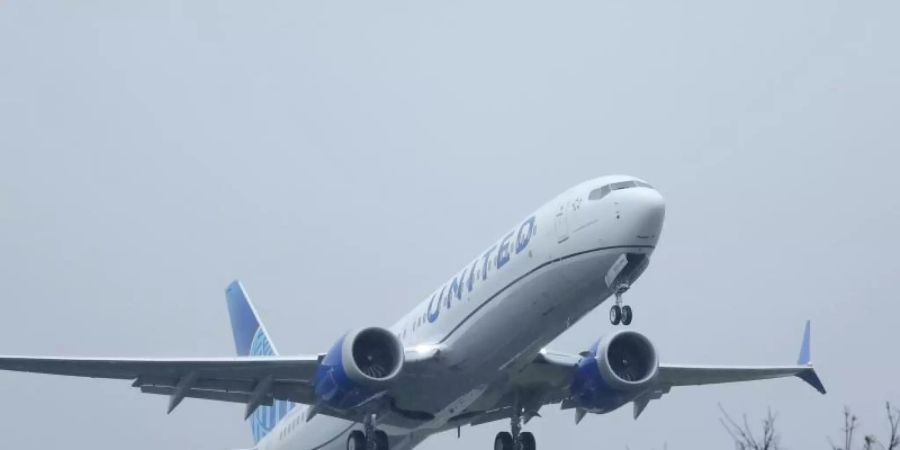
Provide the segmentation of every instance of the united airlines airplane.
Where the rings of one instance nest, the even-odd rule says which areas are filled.
[[[611,176],[591,180],[571,188],[519,222],[482,253],[473,258],[394,325],[387,328],[373,326],[345,333],[326,352],[304,356],[280,356],[240,282],[228,286],[226,296],[238,357],[200,359],[0,357],[0,369],[62,375],[129,380],[144,393],[167,395],[170,413],[187,397],[244,404],[257,450],[307,450],[330,449],[404,450],[413,448],[435,433],[501,420],[510,421],[510,431],[496,435],[494,450],[535,450],[535,437],[523,429],[547,404],[573,411],[576,425],[587,413],[605,414],[632,402],[634,418],[674,387],[796,376],[824,394],[825,390],[810,362],[810,330],[807,322],[797,364],[769,366],[707,366],[660,363],[652,340],[642,334],[622,328],[607,335],[580,353],[568,354],[545,350],[546,345],[607,299],[613,299],[610,314],[612,325],[630,325],[635,314],[622,296],[647,268],[662,231],[665,212],[663,196],[646,182],[628,176]]]

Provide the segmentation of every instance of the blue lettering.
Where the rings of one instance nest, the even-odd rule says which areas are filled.
[[[519,230],[517,238],[516,249],[516,254],[522,252],[529,244],[534,232],[535,222],[535,218],[536,217],[532,216],[522,224]]]
[[[498,269],[502,268],[510,259],[510,240],[513,235],[512,231],[503,238],[499,247],[496,264]]]
[[[497,247],[496,245],[492,247],[483,255],[482,259],[483,259],[482,280],[486,280],[487,276],[488,266],[488,261],[490,256]]]
[[[427,319],[429,323],[434,323],[438,318],[440,314],[441,308],[441,303],[440,299],[443,295],[444,290],[446,287],[442,288],[440,296],[434,294],[429,302],[427,313]],[[436,298],[438,299],[437,305],[437,309],[432,312],[433,305]]]
[[[451,302],[455,292],[457,300],[461,300],[462,293],[464,284],[466,271],[464,270],[461,274],[453,279],[450,286],[446,300],[446,305],[448,309],[451,307]]]
[[[477,265],[477,259],[472,265],[469,276],[468,283],[468,291],[470,292],[473,290],[475,277],[475,272]]]

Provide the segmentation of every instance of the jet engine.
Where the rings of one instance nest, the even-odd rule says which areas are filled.
[[[349,409],[363,404],[386,391],[388,387],[401,371],[404,363],[404,348],[398,337],[388,330],[381,328],[373,327],[350,332],[337,341],[320,363],[315,379],[315,395],[318,403],[337,409]]]
[[[593,346],[589,352],[584,353],[577,366],[570,389],[572,405],[594,413],[606,413],[616,409],[628,402],[633,400],[653,386],[658,374],[658,360],[655,348],[649,339],[638,332],[625,330],[604,337]]]

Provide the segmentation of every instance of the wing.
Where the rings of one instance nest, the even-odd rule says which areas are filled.
[[[144,393],[170,396],[168,410],[169,414],[186,398],[191,398],[247,404],[245,419],[260,406],[271,406],[275,400],[311,405],[315,405],[314,378],[323,354],[307,356],[266,356],[211,358],[73,358],[14,356],[0,356],[0,370],[93,378],[132,380],[132,385]],[[411,349],[406,351],[407,356],[403,376],[413,376],[436,356],[437,350],[427,352]],[[341,418],[351,417],[343,412],[320,409],[322,413]]]
[[[659,367],[660,384],[667,387],[682,386],[690,386],[750,381],[796,376],[806,381],[824,395],[827,391],[819,380],[812,367],[808,365],[782,366],[711,366],[689,365],[672,365],[666,364]]]
[[[667,387],[705,385],[768,379],[795,376],[806,382],[822,394],[826,394],[826,389],[812,367],[810,346],[811,332],[811,326],[808,320],[805,328],[797,365],[777,366],[721,366],[681,365],[661,364],[659,370],[659,378],[662,385]]]
[[[571,408],[569,389],[578,363],[582,358],[578,355],[543,351],[520,372],[511,377],[508,384],[503,386],[504,392],[495,395],[495,402],[477,412],[469,413],[453,426],[466,423],[476,425],[509,418],[512,413],[514,404],[519,404],[524,410],[525,420],[537,416],[541,407],[550,404],[562,403],[564,409]],[[807,323],[797,365],[765,366],[729,366],[661,364],[655,382],[633,400],[635,419],[641,414],[651,400],[659,399],[674,387],[729,383],[797,376],[823,394],[827,392],[810,362],[810,327]],[[585,412],[579,410],[576,420],[580,420]]]
[[[133,380],[132,386],[140,388],[143,393],[170,395],[169,413],[185,398],[195,398],[247,404],[247,417],[259,406],[272,404],[274,400],[283,400],[310,405],[313,401],[313,378],[321,356],[279,357],[281,356],[186,359],[79,358],[27,357],[19,356],[0,356],[0,370],[96,378]]]

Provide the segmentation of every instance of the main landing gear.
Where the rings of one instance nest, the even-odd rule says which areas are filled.
[[[620,323],[626,326],[631,325],[633,318],[633,313],[632,308],[628,305],[623,305],[622,295],[631,287],[627,284],[623,284],[616,287],[615,298],[615,305],[612,306],[610,310],[610,322],[614,325],[619,325]]]
[[[522,432],[522,412],[520,408],[516,408],[511,421],[511,432],[501,432],[496,435],[494,446],[494,450],[536,450],[536,442],[533,434],[529,432]]]
[[[347,450],[389,450],[389,441],[385,432],[376,429],[375,424],[376,418],[374,414],[366,417],[364,424],[365,428],[365,432],[357,430],[353,431],[348,437],[347,444]]]

